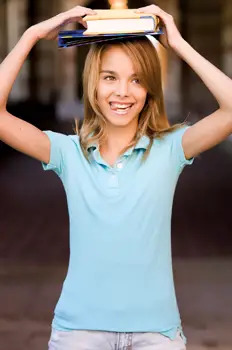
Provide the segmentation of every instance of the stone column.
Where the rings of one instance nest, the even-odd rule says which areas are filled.
[[[6,3],[6,27],[7,53],[14,47],[21,36],[27,27],[27,0],[7,0]],[[9,97],[9,101],[15,102],[27,99],[29,95],[28,82],[28,61],[26,61],[23,66],[15,82],[12,90]]]
[[[232,77],[232,1],[230,0],[224,0],[223,5],[222,26],[223,27],[222,34],[222,62],[223,70],[228,76]]]
[[[0,63],[4,59],[7,54],[7,39],[8,35],[7,31],[6,14],[6,1],[0,1]]]
[[[223,72],[232,78],[232,4],[231,0],[224,0],[223,4],[222,17],[222,24],[223,28],[222,35],[222,66]],[[227,151],[231,154],[232,153],[231,148],[231,144],[224,143],[224,146]],[[230,135],[228,139],[232,142],[232,135]]]

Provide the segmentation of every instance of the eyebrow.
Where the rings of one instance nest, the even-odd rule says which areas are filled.
[[[107,74],[117,75],[117,72],[109,70],[103,70],[99,72],[102,73],[109,73]],[[137,75],[138,74],[134,73],[130,76],[132,77],[137,76]]]

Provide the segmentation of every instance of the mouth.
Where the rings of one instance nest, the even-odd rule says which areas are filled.
[[[131,109],[133,107],[134,103],[122,103],[110,102],[109,104],[112,111],[117,114],[120,115],[124,115],[128,113]]]

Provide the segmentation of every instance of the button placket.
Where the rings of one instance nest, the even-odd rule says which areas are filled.
[[[118,177],[115,171],[111,171],[110,174],[109,183],[109,187],[113,188],[117,188],[118,186]]]
[[[125,163],[127,158],[128,157],[124,155],[120,158],[119,158],[115,166],[115,167],[117,170],[118,171],[119,171],[124,168]]]
[[[120,171],[124,168],[125,162],[126,157],[121,157],[123,158],[119,158],[116,164],[115,163],[113,167],[108,167],[108,171],[110,172],[110,176],[108,184],[109,184],[109,187],[114,188],[118,188],[119,186],[119,181],[118,176]]]
[[[122,169],[123,168],[123,164],[121,160],[120,162],[117,163],[116,166],[118,170]]]

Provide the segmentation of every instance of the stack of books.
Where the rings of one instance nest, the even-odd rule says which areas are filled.
[[[83,19],[87,24],[87,29],[71,31],[60,31],[58,39],[58,46],[61,47],[79,46],[99,42],[113,40],[124,37],[130,38],[147,35],[158,36],[163,33],[159,26],[159,18],[152,14],[137,13],[132,9],[126,9],[124,10],[94,10],[98,13],[95,15],[86,15]]]

